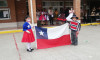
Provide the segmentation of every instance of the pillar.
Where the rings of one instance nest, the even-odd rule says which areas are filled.
[[[29,16],[31,17],[32,21],[32,23],[37,23],[36,16],[36,0],[28,0],[29,12]]]
[[[81,0],[73,0],[73,7],[75,11],[75,13],[77,16],[77,18],[78,16],[80,20],[81,15],[81,11],[80,13],[81,7]]]

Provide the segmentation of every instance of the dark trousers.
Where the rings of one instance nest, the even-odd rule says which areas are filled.
[[[71,31],[71,40],[73,45],[77,45],[78,43],[78,37],[76,35],[76,31],[72,30]]]
[[[50,24],[53,25],[53,18],[50,14],[49,16]]]

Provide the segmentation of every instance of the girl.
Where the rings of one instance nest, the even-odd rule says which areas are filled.
[[[27,50],[28,52],[32,52],[34,49],[31,48],[31,43],[35,41],[35,39],[31,28],[32,26],[31,22],[31,18],[28,16],[26,16],[25,19],[26,21],[23,25],[23,30],[24,32],[22,40],[23,43],[27,43]]]
[[[43,9],[39,18],[39,20],[40,20],[42,25],[44,25],[44,21],[46,20],[45,15],[45,13]]]

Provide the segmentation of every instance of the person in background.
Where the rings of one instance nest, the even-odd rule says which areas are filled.
[[[40,20],[42,25],[46,24],[45,23],[46,18],[45,17],[45,13],[43,8],[40,16],[39,19]]]
[[[39,20],[40,14],[41,13],[39,9],[37,9],[36,12],[37,24],[38,27],[41,27],[41,21]]]
[[[71,9],[69,12],[70,13],[68,17],[66,18],[68,22],[69,21],[70,21],[70,25],[71,33],[71,37],[72,45],[76,45],[74,46],[78,45],[78,35],[81,27],[80,23],[76,20],[78,20],[78,17],[74,14],[74,10]]]
[[[31,18],[28,16],[26,16],[25,18],[26,22],[23,24],[23,29],[24,33],[23,34],[22,41],[20,42],[25,43],[27,43],[27,50],[28,52],[32,52],[34,50],[31,46],[31,43],[35,41],[34,35],[32,29],[30,29],[34,26],[31,24]]]
[[[96,10],[96,15],[100,15],[100,8],[99,6]]]
[[[51,6],[48,10],[49,17],[50,25],[54,25],[53,22],[53,16],[54,18],[53,14],[53,10]]]
[[[66,20],[65,13],[64,15],[64,10],[62,9],[59,16],[58,16],[57,20],[61,22],[61,24],[64,24]]]
[[[45,15],[44,15],[46,19],[45,21],[45,25],[48,25],[49,18],[48,13],[46,9],[44,9]]]
[[[66,8],[64,14],[65,12],[65,17],[68,17],[69,13],[69,9],[71,8]]]
[[[56,8],[54,14],[54,19],[56,22],[57,25],[58,23],[57,19],[58,17],[58,12]]]
[[[37,22],[39,20],[40,14],[40,10],[38,8],[36,11]]]

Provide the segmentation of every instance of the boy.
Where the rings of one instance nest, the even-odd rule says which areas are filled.
[[[74,16],[74,10],[70,10],[69,13],[70,13],[68,17],[66,18],[68,22],[69,20],[70,24],[71,34],[71,37],[72,45],[76,45],[74,46],[78,45],[78,35],[81,27],[79,22],[76,20],[78,20],[78,16],[77,18],[75,14]]]

